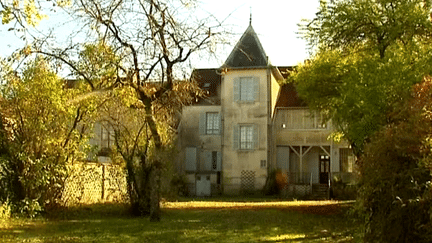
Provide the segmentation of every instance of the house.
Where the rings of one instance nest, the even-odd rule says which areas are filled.
[[[277,170],[284,175],[286,192],[307,194],[312,192],[316,185],[323,185],[327,189],[333,174],[343,178],[341,172],[352,172],[352,154],[346,143],[337,144],[328,138],[331,133],[331,123],[323,123],[320,115],[309,111],[305,103],[298,98],[294,85],[280,85],[289,73],[290,67],[275,67],[271,65],[253,27],[250,24],[220,69],[195,69],[191,76],[208,94],[207,98],[200,100],[194,105],[184,107],[178,131],[178,145],[180,153],[178,157],[178,170],[187,177],[190,195],[207,196],[221,194],[230,195],[242,193],[253,193],[263,189],[271,170]]]

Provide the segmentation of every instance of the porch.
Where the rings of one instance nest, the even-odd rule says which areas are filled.
[[[327,183],[314,183],[314,172],[279,172],[276,176],[277,183],[280,187],[280,193],[282,197],[296,197],[319,200],[326,199],[330,199],[330,176],[326,176]]]

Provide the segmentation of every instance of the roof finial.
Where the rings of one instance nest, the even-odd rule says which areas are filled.
[[[252,8],[250,5],[250,21],[249,23],[251,26],[252,22]]]

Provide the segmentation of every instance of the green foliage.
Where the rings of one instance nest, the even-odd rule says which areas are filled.
[[[365,142],[367,142],[371,135],[388,122],[387,114],[399,108],[403,100],[409,96],[412,85],[420,82],[425,74],[431,69],[425,65],[430,62],[430,47],[425,47],[421,54],[410,52],[409,49],[405,50],[398,46],[383,59],[371,53],[360,53],[353,50],[350,54],[337,50],[320,51],[312,61],[299,66],[296,73],[293,73],[292,78],[297,84],[298,90],[301,96],[306,99],[312,109],[320,110],[329,119],[331,118],[337,130],[343,134],[345,138],[353,144],[356,149],[361,152]]]
[[[188,182],[186,176],[175,173],[172,177],[170,184],[171,194],[168,194],[168,199],[176,199],[180,196],[188,196]]]
[[[365,242],[432,242],[432,233],[430,209],[432,205],[430,184],[431,174],[430,144],[431,124],[430,116],[432,99],[429,79],[432,63],[430,34],[432,30],[431,15],[431,1],[415,0],[409,1],[387,0],[365,1],[349,0],[341,1],[321,2],[321,6],[316,18],[308,23],[301,25],[304,37],[317,49],[312,59],[297,68],[297,72],[292,74],[291,81],[296,82],[300,95],[310,104],[311,108],[319,110],[332,120],[338,132],[351,143],[359,160],[360,179],[359,202],[359,210],[365,218]]]
[[[11,210],[9,202],[5,201],[7,202],[2,202],[0,205],[0,220],[9,219],[11,215]]]
[[[2,162],[0,166],[0,182],[5,187],[0,196],[1,201],[8,199],[16,206],[16,212],[26,213],[30,216],[34,216],[37,211],[41,211],[59,204],[68,172],[66,165],[80,159],[85,156],[86,140],[87,135],[85,133],[88,126],[84,124],[90,106],[88,102],[72,103],[73,97],[81,91],[77,90],[66,89],[63,81],[58,78],[50,69],[47,62],[42,59],[38,59],[28,65],[21,76],[14,73],[8,73],[2,77],[6,82],[1,88],[1,95],[0,99],[2,126],[0,132],[2,145]]]
[[[94,44],[85,44],[79,55],[79,60],[76,67],[74,74],[80,78],[80,74],[85,74],[87,83],[90,84],[93,89],[99,90],[109,88],[116,82],[117,76],[117,69],[121,62],[119,57],[117,57],[111,47],[106,45],[102,40]],[[130,98],[130,96],[126,96],[126,97]]]
[[[360,211],[364,214],[366,222],[366,228],[365,241],[370,242],[430,242],[432,238],[432,225],[430,208],[432,207],[431,168],[429,162],[432,157],[431,144],[427,142],[432,130],[430,116],[432,100],[432,86],[430,80],[415,86],[414,96],[404,104],[405,109],[391,115],[392,122],[376,134],[367,146],[360,165],[361,179],[360,197],[358,201]]]
[[[37,27],[41,20],[48,18],[43,12],[43,6],[45,6],[46,11],[46,7],[51,5],[55,7],[57,6],[61,7],[65,7],[71,4],[71,0],[59,0],[52,2],[48,2],[47,6],[44,1],[30,0],[0,0],[0,13],[1,23],[5,25],[16,22],[23,27],[29,26],[30,27]]]
[[[409,96],[412,85],[421,82],[422,78],[431,72],[432,54],[431,44],[428,34],[432,29],[429,19],[428,5],[423,5],[423,1],[337,1],[328,4],[323,1],[319,12],[314,20],[307,24],[302,25],[304,37],[318,48],[312,59],[299,66],[288,81],[296,82],[300,95],[308,102],[311,108],[319,110],[334,122],[336,128],[353,146],[358,155],[362,153],[365,142],[369,141],[372,134],[382,128],[388,121],[387,115],[400,107],[401,102]]]
[[[378,53],[380,57],[384,57],[387,49],[397,42],[407,43],[418,39],[428,38],[428,34],[432,25],[430,21],[430,15],[431,0],[425,0],[344,0],[328,1],[322,0],[320,3],[320,8],[315,17],[312,21],[306,21],[300,25],[300,30],[311,46],[315,46],[325,49],[339,49],[346,52],[354,48],[362,51]]]

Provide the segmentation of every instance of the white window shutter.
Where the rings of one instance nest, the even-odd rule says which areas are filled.
[[[222,156],[221,158],[222,155],[220,151],[218,151],[217,154],[217,164],[216,171],[221,171],[222,167],[221,169]]]
[[[201,135],[205,135],[206,133],[206,112],[201,112],[199,116],[199,134]]]
[[[204,166],[203,170],[206,171],[211,171],[212,167],[212,152],[210,151],[205,151],[203,152],[204,154],[204,163],[203,167]]]
[[[259,147],[259,126],[255,124],[253,126],[253,143],[254,141],[253,147],[254,149],[258,149]]]
[[[186,163],[185,167],[186,171],[196,171],[197,165],[197,148],[195,147],[187,147],[186,150]]]
[[[233,150],[238,150],[239,148],[239,125],[234,125],[233,134]]]
[[[254,101],[258,101],[259,99],[259,77],[254,77],[253,80],[253,99]]]
[[[233,87],[233,96],[234,102],[238,102],[240,99],[240,78],[234,78]]]
[[[219,128],[218,130],[218,134],[219,136],[222,132],[221,133],[222,128],[221,119],[221,115],[219,112],[217,116]]]

